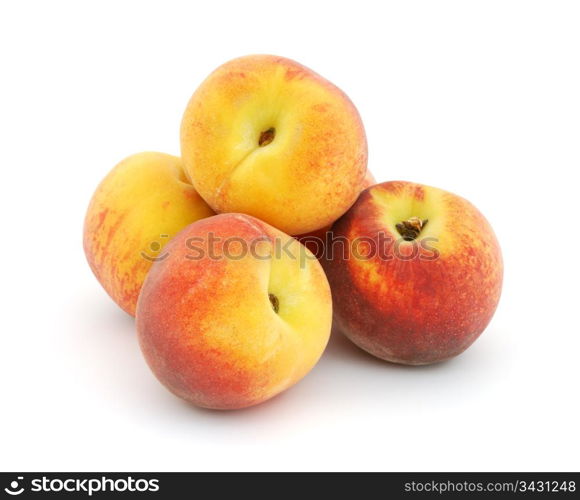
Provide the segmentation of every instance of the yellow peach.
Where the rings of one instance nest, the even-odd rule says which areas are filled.
[[[99,185],[90,202],[85,219],[83,240],[85,253],[93,273],[110,296],[127,313],[134,315],[138,296],[143,282],[153,262],[164,257],[163,247],[178,231],[196,220],[213,215],[212,211],[197,193],[184,174],[180,158],[171,155],[153,152],[144,152],[129,157],[119,163]]]
[[[258,404],[289,388],[307,374],[319,359],[328,341],[332,318],[331,294],[326,277],[318,260],[294,238],[255,218],[240,214],[222,214],[193,223],[177,235],[166,248],[169,257],[154,264],[143,286],[137,309],[137,326],[140,345],[149,366],[160,381],[174,394],[199,406],[216,409],[236,409]]]
[[[322,261],[332,288],[336,327],[358,346],[377,357],[392,362],[413,365],[429,364],[449,359],[462,353],[479,337],[491,320],[500,299],[503,276],[503,264],[500,246],[490,224],[476,207],[460,196],[434,187],[402,181],[393,181],[375,185],[365,190],[351,209],[336,222],[331,230],[337,246],[330,245]]]
[[[181,150],[186,172],[200,194],[216,212],[242,212],[259,218],[292,235],[302,234],[325,227],[340,217],[355,201],[362,188],[367,162],[367,143],[362,121],[354,105],[340,89],[311,70],[292,60],[270,55],[255,55],[235,59],[216,69],[201,85],[193,95],[184,114],[181,127]]]

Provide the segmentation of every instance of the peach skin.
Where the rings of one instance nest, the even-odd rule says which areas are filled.
[[[327,233],[330,229],[332,225],[328,225],[321,229],[305,234],[294,236],[304,245],[319,259],[324,253],[324,247],[327,237]],[[364,179],[361,191],[375,184],[376,180],[371,172],[367,169]]]
[[[323,263],[332,289],[336,326],[359,347],[380,358],[392,362],[415,365],[432,363],[448,359],[461,353],[475,341],[491,320],[499,300],[502,286],[503,266],[500,248],[491,226],[480,212],[468,201],[454,194],[433,187],[407,182],[387,182],[367,188],[350,210],[332,226],[334,240],[331,252],[327,250]]]
[[[195,222],[179,233],[166,247],[168,258],[155,263],[145,281],[137,306],[137,325],[139,342],[146,361],[160,382],[176,395],[198,406],[214,409],[236,409],[258,404],[289,388],[307,374],[319,359],[328,341],[332,317],[331,295],[327,280],[320,264],[308,250],[292,237],[253,217],[240,214],[223,214]]]
[[[181,150],[187,174],[200,194],[216,212],[242,212],[259,218],[292,235],[307,233],[329,225],[348,209],[361,191],[367,163],[367,143],[362,121],[356,108],[344,93],[330,82],[295,61],[271,55],[255,55],[235,59],[217,68],[196,90],[186,108],[181,125]]]
[[[172,236],[192,222],[214,214],[186,178],[179,158],[167,154],[152,152],[144,152],[129,157],[119,163],[105,178],[98,187],[91,200],[85,218],[83,240],[86,257],[93,272],[110,297],[127,313],[134,315],[139,291],[153,261],[164,257],[163,247]]]

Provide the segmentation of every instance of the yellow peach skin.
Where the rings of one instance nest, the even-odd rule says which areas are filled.
[[[292,60],[268,55],[240,57],[219,67],[205,80],[193,95],[184,114],[181,127],[181,149],[186,171],[196,189],[216,212],[243,212],[257,217],[292,235],[307,233],[330,224],[344,213],[354,202],[361,190],[367,163],[367,143],[362,121],[354,105],[340,89],[309,69]]]
[[[167,154],[152,152],[144,152],[128,157],[117,165],[99,185],[89,205],[85,219],[83,241],[85,253],[93,273],[113,300],[130,315],[134,315],[139,291],[153,261],[164,257],[163,247],[172,236],[192,222],[214,214],[186,178],[179,158]]]
[[[326,241],[327,233],[330,230],[331,224],[320,229],[304,234],[295,236],[298,240],[308,248],[319,259],[324,253],[324,245]],[[375,184],[376,180],[371,172],[367,169],[364,179],[361,191]]]
[[[293,385],[311,370],[321,356],[329,338],[332,315],[332,303],[328,282],[320,264],[308,250],[292,237],[255,218],[240,214],[222,214],[196,222],[179,233],[167,246],[168,257],[154,264],[143,286],[137,309],[137,326],[140,345],[149,366],[160,381],[174,394],[199,406],[215,409],[236,409],[259,404]]]

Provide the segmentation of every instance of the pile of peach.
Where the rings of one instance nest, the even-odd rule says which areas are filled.
[[[84,248],[91,269],[114,302],[135,317],[141,350],[154,374],[173,393],[200,406],[218,409],[242,408],[265,401],[296,383],[314,367],[325,349],[332,326],[364,350],[386,361],[416,365],[438,362],[460,354],[473,343],[490,321],[500,297],[503,269],[500,249],[490,224],[471,203],[454,194],[432,187],[403,181],[376,183],[367,169],[367,145],[362,121],[354,105],[341,90],[314,72],[291,60],[273,56],[247,56],[229,62],[216,69],[196,90],[186,108],[181,125],[181,158],[154,152],[136,154],[120,162],[99,185],[89,205],[84,228]]]

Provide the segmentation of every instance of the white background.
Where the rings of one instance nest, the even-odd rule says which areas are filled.
[[[0,470],[579,470],[579,274],[580,58],[580,3],[563,1],[349,2],[252,1],[212,2],[2,2],[0,9],[0,152],[1,276],[0,367],[1,403]],[[146,149],[179,154],[178,129],[185,103],[201,80],[220,63],[247,53],[272,53],[291,57],[316,70],[346,91],[360,110],[368,133],[371,169],[379,180],[405,179],[433,185],[459,193],[480,208],[494,226],[505,255],[505,285],[500,307],[489,328],[467,352],[449,363],[420,368],[401,367],[374,360],[341,338],[333,338],[320,363],[300,384],[266,404],[236,413],[194,409],[168,393],[149,372],[137,345],[133,321],[111,302],[90,272],[82,251],[81,235],[84,212],[97,182],[123,157]]]

